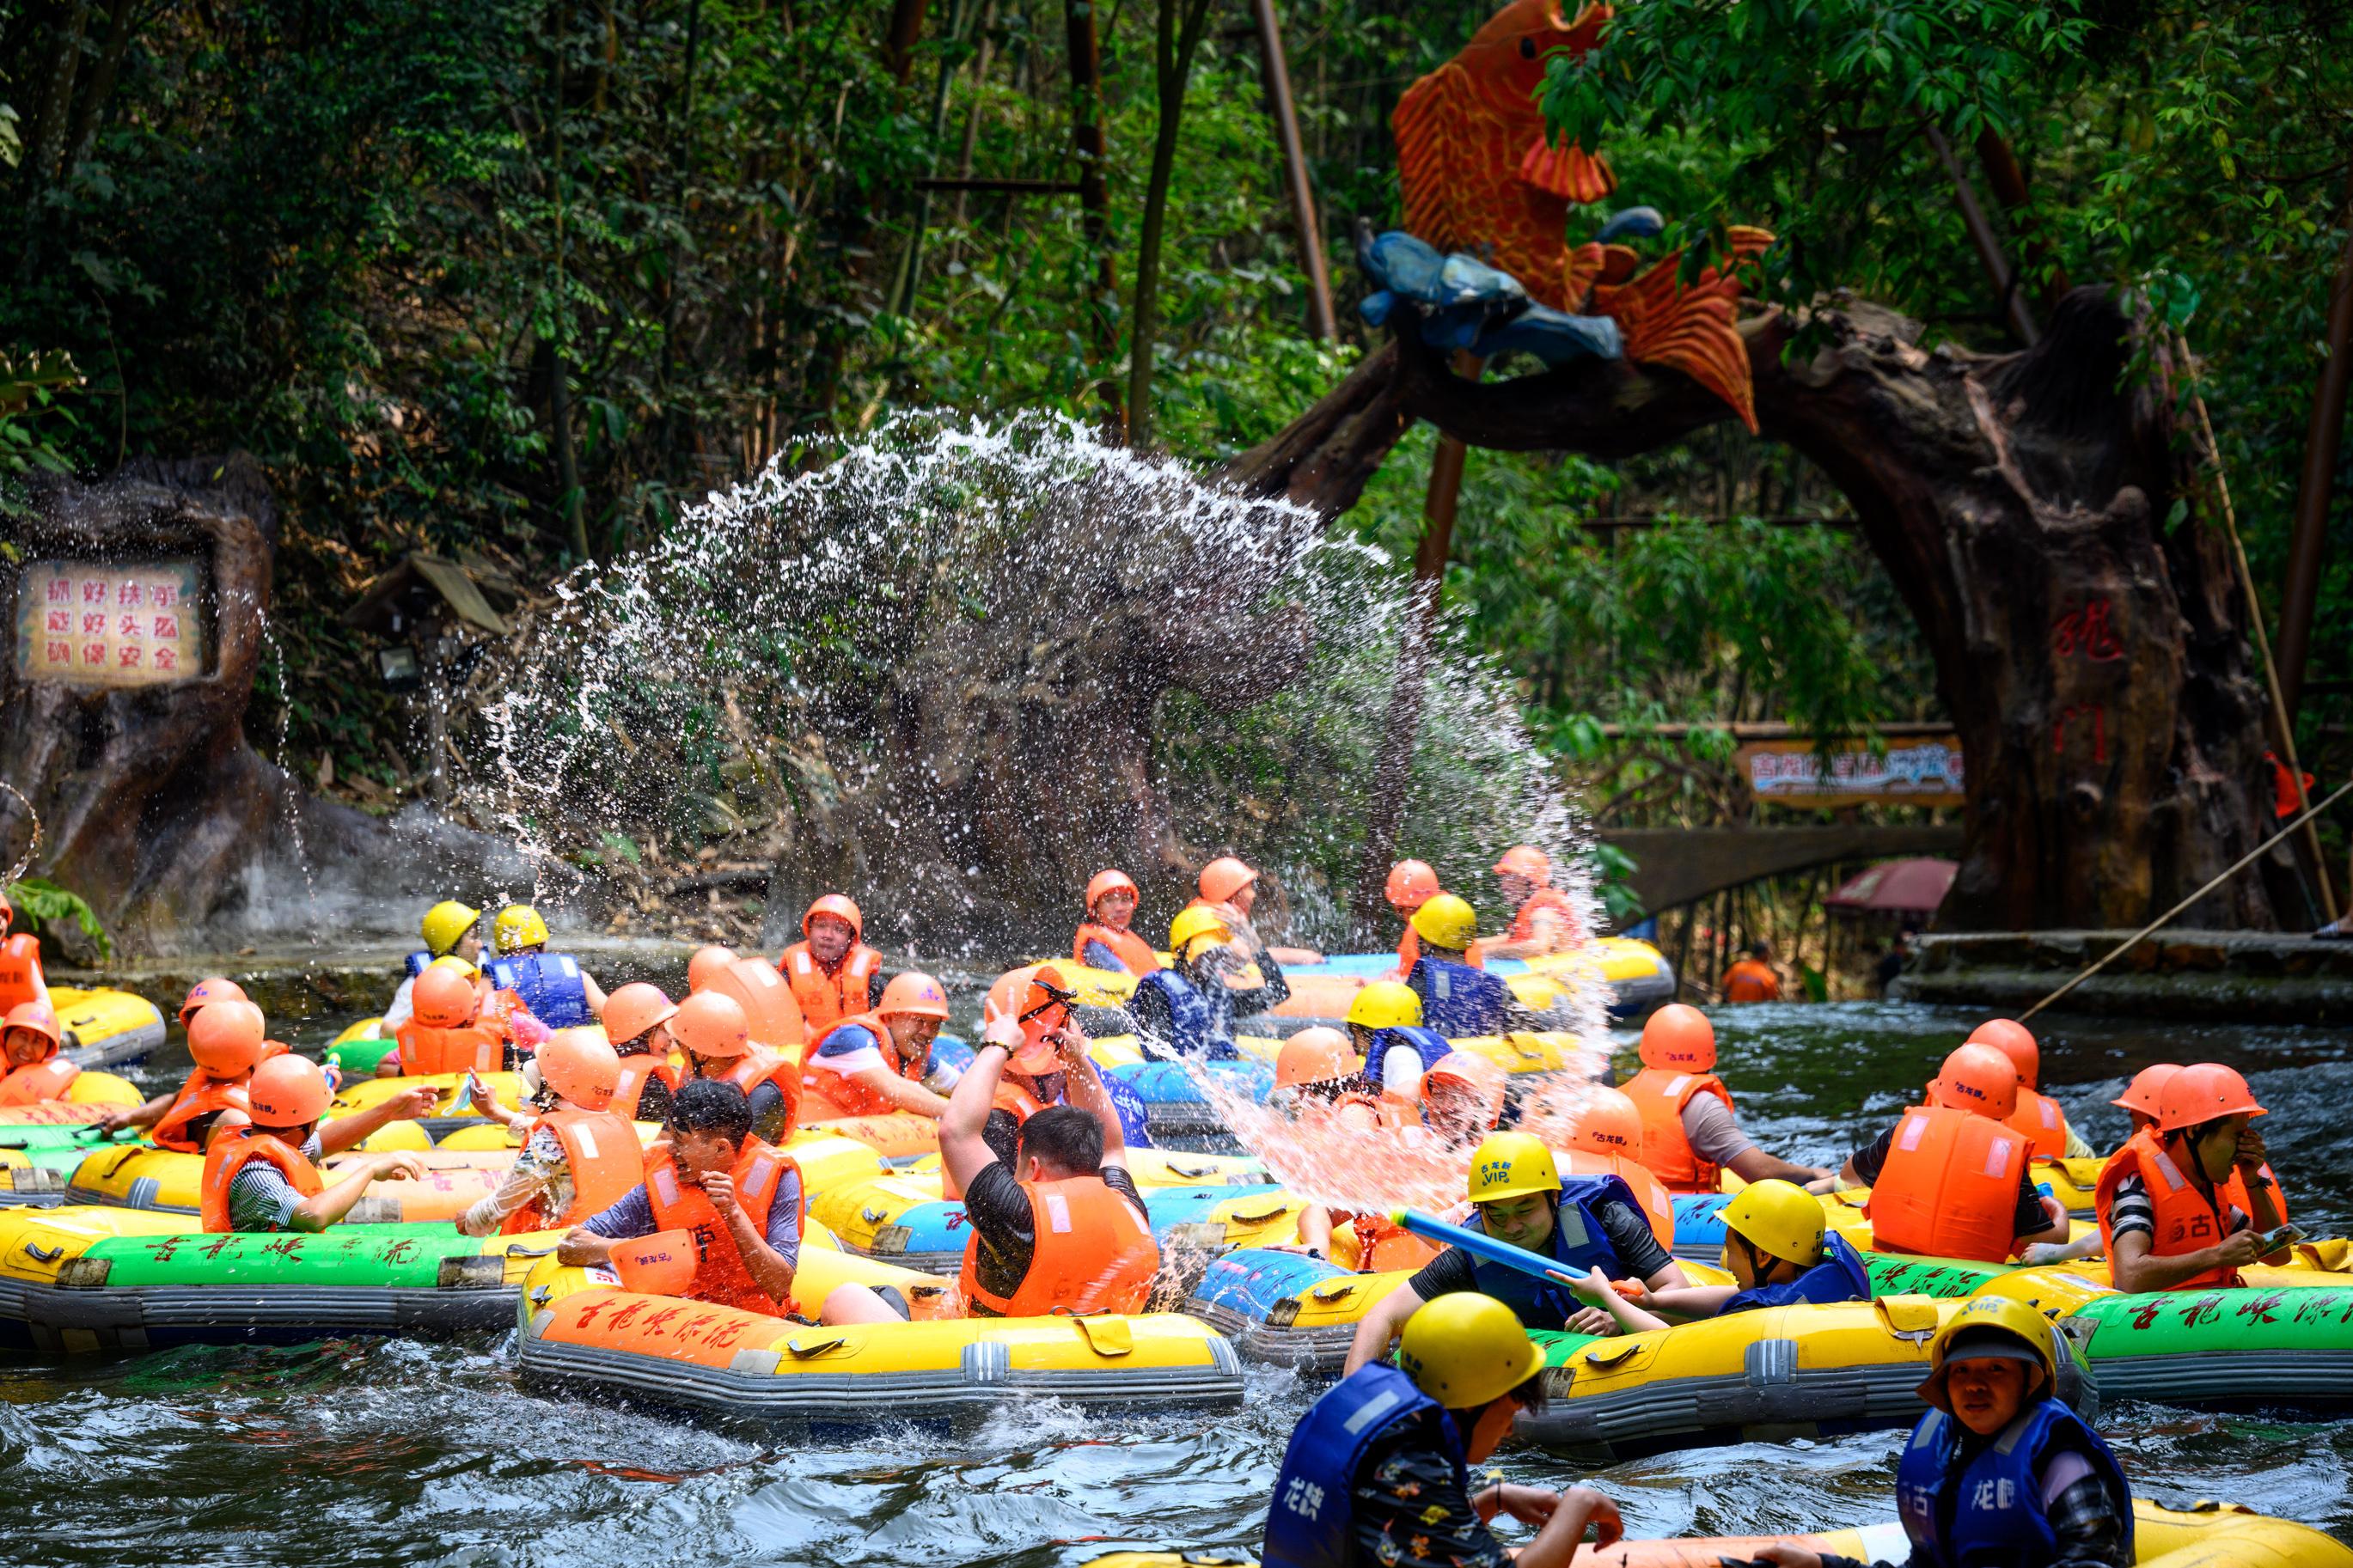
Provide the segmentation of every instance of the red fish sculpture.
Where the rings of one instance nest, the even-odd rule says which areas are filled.
[[[1580,58],[1598,45],[1612,13],[1607,5],[1588,4],[1566,22],[1557,0],[1514,0],[1490,18],[1455,58],[1408,88],[1393,115],[1408,231],[1440,249],[1482,253],[1521,282],[1530,298],[1558,310],[1610,317],[1621,327],[1628,359],[1680,369],[1729,404],[1753,431],[1756,423],[1746,351],[1735,328],[1741,268],[1773,241],[1768,231],[1739,226],[1727,231],[1731,254],[1724,267],[1706,267],[1688,287],[1678,281],[1683,252],[1672,253],[1637,278],[1638,254],[1624,246],[1567,243],[1568,209],[1600,200],[1615,189],[1615,177],[1601,156],[1552,142],[1536,101],[1550,54],[1565,49]]]

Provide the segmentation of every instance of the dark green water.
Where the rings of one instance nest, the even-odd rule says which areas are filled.
[[[0,1564],[1075,1564],[1120,1544],[1231,1551],[1254,1547],[1282,1441],[1314,1391],[1285,1372],[1254,1373],[1244,1407],[1209,1415],[1087,1415],[1051,1404],[1010,1406],[979,1426],[953,1431],[906,1423],[769,1433],[724,1430],[603,1405],[559,1402],[515,1386],[504,1343],[350,1341],[290,1350],[185,1350],[126,1360],[0,1364]],[[2273,1115],[2263,1124],[2302,1224],[2338,1231],[2353,1213],[2353,1164],[2337,1120],[2353,1099],[2353,1031],[2157,1027],[2063,1017],[2044,1029],[2044,1082],[2103,1147],[2122,1134],[2123,1117],[2104,1103],[2148,1060],[2221,1059],[2246,1070]],[[1883,1005],[1734,1009],[1719,1018],[1723,1064],[1750,1130],[1780,1152],[1829,1163],[1878,1131],[1974,1019],[1951,1012]],[[1892,1516],[1893,1433],[1829,1442],[1695,1450],[1583,1474],[1617,1497],[1635,1534],[1767,1531],[1868,1522]],[[2102,1422],[2141,1492],[2170,1503],[2224,1498],[2353,1537],[2353,1426],[2137,1407],[2110,1410]],[[1541,1452],[1506,1449],[1501,1466],[1516,1478],[1558,1484],[1581,1473]]]

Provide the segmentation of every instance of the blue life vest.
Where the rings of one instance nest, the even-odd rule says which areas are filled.
[[[1825,1233],[1823,1259],[1790,1282],[1763,1285],[1738,1293],[1725,1303],[1718,1315],[1728,1315],[1745,1310],[1804,1303],[1823,1304],[1869,1300],[1872,1296],[1871,1282],[1861,1258],[1848,1242],[1835,1233]]]
[[[1271,1498],[1263,1550],[1265,1568],[1347,1568],[1356,1556],[1353,1536],[1353,1494],[1357,1470],[1369,1446],[1398,1422],[1439,1406],[1396,1367],[1377,1363],[1365,1366],[1324,1394],[1300,1421],[1290,1439]],[[1468,1495],[1466,1459],[1451,1421],[1440,1422],[1459,1489]]]
[[[1149,989],[1156,993],[1165,1003],[1169,1022],[1167,1039],[1156,1041],[1179,1056],[1207,1059],[1233,1059],[1238,1053],[1227,1031],[1219,1027],[1218,1011],[1185,976],[1169,968],[1139,978],[1135,985],[1139,994]]]
[[[1422,1000],[1424,1026],[1440,1036],[1451,1038],[1503,1034],[1509,1027],[1516,1000],[1509,986],[1499,977],[1470,966],[1424,956],[1419,959],[1405,982]]]
[[[1422,1026],[1393,1026],[1374,1031],[1364,1071],[1364,1079],[1377,1089],[1382,1086],[1387,1052],[1393,1047],[1402,1046],[1414,1049],[1419,1057],[1421,1069],[1426,1071],[1452,1049],[1451,1042],[1435,1030]]]
[[[2045,1516],[2040,1475],[2042,1458],[2063,1438],[2084,1455],[2119,1506],[2127,1556],[2131,1555],[2133,1521],[2127,1485],[2108,1447],[2063,1403],[2046,1396],[1963,1465],[1960,1422],[1938,1410],[1930,1410],[1916,1426],[1899,1461],[1897,1493],[1902,1522],[1919,1556],[1944,1568],[2047,1568],[2054,1552],[2057,1540]],[[1950,1492],[1949,1537],[1939,1515]]]
[[[1151,1148],[1148,1106],[1129,1079],[1106,1073],[1099,1073],[1098,1077],[1120,1121],[1126,1144],[1133,1148]]]
[[[1614,1280],[1629,1271],[1609,1243],[1598,1212],[1602,1202],[1615,1198],[1641,1215],[1640,1202],[1629,1185],[1617,1175],[1566,1176],[1550,1243],[1550,1256],[1568,1271],[1579,1276],[1598,1266]],[[1552,1283],[1503,1265],[1472,1258],[1476,1289],[1510,1305],[1525,1328],[1557,1331],[1583,1305],[1567,1286]],[[1469,1227],[1484,1232],[1483,1218],[1474,1210]]]
[[[420,950],[407,954],[405,960],[406,973],[408,978],[413,979],[420,975],[434,961],[435,955],[427,951]]]
[[[517,994],[533,1016],[552,1029],[582,1026],[596,1022],[587,1002],[580,972],[575,960],[567,955],[543,952],[510,955],[493,960],[488,968],[495,988]]]
[[[1080,962],[1087,966],[1116,973],[1129,973],[1128,966],[1110,947],[1097,940],[1090,939],[1085,944]]]

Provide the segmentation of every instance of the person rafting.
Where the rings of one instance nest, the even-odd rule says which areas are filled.
[[[1261,973],[1243,960],[1220,916],[1211,909],[1193,904],[1178,913],[1170,929],[1171,964],[1139,978],[1125,1008],[1134,1030],[1153,1047],[1180,1058],[1207,1060],[1233,1060],[1238,1054],[1233,1039],[1234,995],[1227,982],[1230,978],[1255,988],[1263,983]]]
[[[1770,943],[1760,939],[1750,944],[1745,956],[1729,966],[1721,978],[1718,988],[1723,1001],[1727,1004],[1750,1004],[1776,1002],[1782,998],[1779,974],[1773,965]]]
[[[1732,1093],[1714,1071],[1717,1058],[1714,1026],[1704,1014],[1691,1005],[1671,1002],[1646,1019],[1639,1048],[1640,1071],[1619,1087],[1634,1103],[1644,1128],[1641,1159],[1674,1194],[1715,1194],[1727,1169],[1746,1183],[1776,1178],[1802,1184],[1827,1178],[1828,1171],[1788,1162],[1762,1150],[1740,1130]]]
[[[816,1040],[803,1069],[804,1115],[810,1119],[865,1116],[901,1111],[937,1119],[946,1109],[947,1100],[923,1084],[931,1069],[931,1047],[950,1013],[941,984],[930,975],[910,971],[893,976],[874,1009],[840,1020]]]
[[[645,982],[633,982],[617,988],[608,997],[602,1022],[617,1057],[617,1075],[610,1109],[627,1120],[659,1122],[666,1120],[670,1098],[685,1079],[681,1068],[670,1059],[676,1042],[670,1026],[680,1010],[659,987]]]
[[[1461,898],[1443,892],[1432,895],[1415,911],[1410,923],[1422,950],[1403,982],[1420,999],[1423,1025],[1450,1038],[1492,1036],[1533,1027],[1535,1021],[1504,980],[1467,963],[1467,951],[1477,935],[1476,911]]]
[[[1407,1568],[1516,1563],[1517,1568],[1564,1568],[1590,1528],[1601,1547],[1623,1535],[1619,1511],[1604,1495],[1580,1485],[1560,1492],[1496,1479],[1472,1489],[1467,1468],[1492,1456],[1521,1412],[1542,1413],[1544,1357],[1506,1304],[1482,1294],[1464,1290],[1419,1306],[1403,1326],[1397,1366],[1367,1363],[1324,1393],[1302,1417],[1289,1440],[1270,1501],[1262,1558],[1267,1568]],[[1539,1529],[1534,1540],[1511,1554],[1493,1537],[1488,1525],[1499,1511]]]
[[[1072,962],[1100,970],[1142,976],[1163,967],[1151,945],[1129,928],[1141,898],[1136,884],[1123,871],[1107,868],[1090,879],[1085,893],[1086,914],[1073,936]]]
[[[1143,1200],[1125,1167],[1123,1127],[1075,1025],[1066,1020],[1040,1037],[1059,1052],[1069,1104],[1045,1107],[1020,1123],[1013,1164],[1003,1163],[984,1136],[1012,1049],[1025,1044],[1018,1019],[1002,1016],[990,1024],[974,1061],[957,1083],[939,1124],[939,1142],[944,1170],[962,1193],[971,1229],[959,1278],[968,1310],[974,1316],[1022,1318],[1051,1314],[1129,1313],[1143,1310],[1160,1259]]]
[[[761,1048],[753,1041],[749,1016],[736,998],[717,990],[695,992],[680,1004],[666,1026],[685,1056],[689,1079],[727,1082],[747,1097],[753,1131],[762,1140],[781,1142],[789,1138],[800,1121],[804,1094],[801,1068],[787,1056]]]
[[[223,1111],[247,1110],[245,1086],[254,1068],[271,1056],[285,1054],[287,1047],[266,1038],[266,1017],[234,982],[214,977],[199,981],[189,992],[180,1011],[194,1067],[178,1088],[136,1107],[104,1107],[92,1125],[106,1134],[129,1127],[149,1128],[148,1140],[156,1147],[179,1152],[202,1153],[209,1131]]]
[[[501,910],[493,921],[494,957],[485,970],[496,990],[515,994],[533,1016],[551,1029],[583,1026],[597,1021],[607,999],[596,979],[571,956],[545,951],[551,933],[542,915],[531,905],[516,904]]]
[[[2095,1190],[2095,1212],[2116,1288],[2126,1293],[2147,1293],[2189,1287],[2234,1288],[2242,1283],[2238,1270],[2264,1258],[2261,1235],[2284,1223],[2284,1213],[2251,1119],[2266,1114],[2242,1075],[2227,1067],[2208,1063],[2181,1068],[2163,1086],[2156,1125],[2140,1127],[2104,1167]]]
[[[1454,1048],[1445,1037],[1422,1026],[1421,998],[1399,980],[1380,980],[1367,984],[1352,997],[1344,1022],[1356,1052],[1364,1058],[1365,1085],[1373,1091],[1408,1103],[1418,1095],[1419,1077]]]
[[[1235,856],[1220,855],[1205,865],[1197,878],[1198,896],[1187,903],[1187,909],[1208,909],[1217,914],[1242,950],[1245,958],[1263,968],[1270,984],[1282,984],[1278,961],[1282,963],[1321,963],[1324,956],[1314,949],[1269,946],[1257,931],[1254,918],[1260,872]],[[1280,995],[1268,1000],[1268,1008],[1280,1004]]]
[[[415,1077],[466,1072],[488,1073],[507,1068],[526,1041],[534,1047],[547,1033],[536,1016],[521,1008],[495,1010],[473,970],[455,955],[435,961],[414,983],[414,1016],[394,1032],[398,1049],[377,1069],[381,1075]]]
[[[321,1232],[341,1220],[378,1179],[423,1177],[424,1161],[412,1151],[392,1151],[364,1155],[338,1170],[331,1186],[316,1164],[329,1153],[351,1148],[388,1123],[430,1113],[438,1097],[429,1086],[419,1086],[387,1097],[364,1111],[322,1122],[333,1093],[318,1064],[290,1054],[270,1058],[255,1068],[245,1087],[246,1110],[221,1114],[206,1148],[200,1190],[200,1226],[207,1233]]]
[[[815,900],[805,912],[801,924],[803,939],[785,948],[775,965],[786,981],[798,1005],[808,1038],[817,1039],[843,1018],[870,1011],[881,998],[882,954],[862,942],[862,915],[857,904],[844,895],[828,893]]]
[[[1011,1054],[994,1099],[997,1112],[1009,1117],[1016,1131],[1039,1110],[1070,1102],[1070,1079],[1062,1065],[1060,1041],[1066,1033],[1077,1034],[1084,1049],[1085,1037],[1074,1013],[1077,994],[1058,967],[1049,964],[1013,973],[1022,977],[1018,995],[999,1007],[992,1002],[987,1011],[987,1025],[997,1027]],[[1124,1079],[1098,1073],[1098,1079],[1121,1124],[1124,1142],[1127,1149],[1151,1147],[1148,1104]],[[952,1178],[944,1174],[944,1196],[961,1196]]]
[[[1390,978],[1400,980],[1410,972],[1421,954],[1419,939],[1412,925],[1412,916],[1426,901],[1443,891],[1435,871],[1428,863],[1416,859],[1407,859],[1394,864],[1385,883],[1385,897],[1400,920],[1403,929],[1398,943],[1398,964]],[[1467,952],[1465,960],[1474,967],[1483,967],[1484,958],[1476,943]]]
[[[1628,1296],[1603,1280],[1577,1291],[1580,1299],[1608,1310],[1620,1331],[1631,1333],[1669,1327],[1671,1323],[1775,1307],[1870,1300],[1873,1288],[1861,1256],[1844,1238],[1827,1231],[1820,1199],[1794,1184],[1769,1178],[1745,1187],[1720,1212],[1726,1237],[1723,1262],[1739,1283],[1736,1286],[1694,1286],[1654,1291],[1644,1288]]]
[[[1537,1254],[1575,1276],[1599,1267],[1612,1279],[1637,1279],[1654,1290],[1684,1287],[1690,1279],[1658,1239],[1630,1187],[1610,1175],[1560,1177],[1551,1151],[1531,1134],[1506,1131],[1490,1135],[1472,1153],[1467,1194],[1475,1212],[1469,1226],[1493,1237]],[[1379,1358],[1419,1305],[1454,1292],[1481,1291],[1504,1300],[1527,1328],[1603,1333],[1611,1322],[1606,1311],[1582,1305],[1567,1286],[1546,1282],[1451,1247],[1364,1314],[1346,1355],[1350,1373]]]
[[[38,936],[30,931],[11,931],[16,913],[4,890],[0,890],[0,1016],[26,1002],[51,1003],[40,959]]]
[[[2056,1396],[2059,1350],[2052,1323],[2031,1307],[2005,1298],[1969,1300],[1931,1341],[1931,1373],[1917,1393],[1931,1407],[1916,1424],[1897,1461],[1898,1516],[1912,1548],[1905,1568],[2126,1568],[2136,1560],[2130,1490],[2115,1457],[2104,1441]],[[1757,1561],[1785,1568],[1887,1568],[1778,1542],[1757,1551]]]
[[[1912,1107],[1873,1143],[1851,1155],[1837,1175],[1838,1185],[1873,1187],[1868,1205],[1875,1250],[2000,1263],[2035,1243],[2064,1244],[2072,1227],[2063,1206],[2036,1192],[2025,1139],[2006,1124],[2016,1106],[2017,1074],[2009,1058],[1990,1046],[1965,1044],[1949,1053],[1928,1089],[1927,1103]]]
[[[52,1006],[47,1001],[30,1000],[16,1004],[0,1021],[0,1067],[5,1067],[5,1075],[0,1075],[0,1104],[13,1107],[64,1099],[81,1068],[62,1054],[63,1029]]]
[[[473,966],[480,963],[480,909],[449,899],[431,906],[420,921],[420,934],[425,946],[406,955],[404,975],[378,1026],[380,1037],[390,1037],[395,1030],[413,1016],[413,989],[416,979],[438,959],[452,955]]]
[[[2039,1045],[2031,1032],[2014,1020],[1999,1017],[1978,1025],[1965,1043],[1991,1045],[2011,1059],[2019,1079],[2019,1103],[2008,1124],[2028,1138],[2032,1158],[2094,1158],[2096,1152],[2074,1130],[2056,1100],[2038,1090],[2040,1058]]]
[[[621,1059],[611,1045],[592,1028],[557,1030],[537,1053],[542,1085],[534,1097],[534,1112],[514,1129],[523,1134],[523,1146],[498,1187],[458,1216],[456,1226],[464,1235],[513,1234],[570,1226],[610,1207],[643,1181],[644,1159],[634,1127],[611,1107],[621,1076]],[[495,1114],[496,1100],[485,1091],[474,1096],[478,1107]]]
[[[1581,925],[1568,895],[1551,886],[1552,865],[1548,855],[1534,846],[1519,845],[1505,852],[1493,868],[1507,905],[1514,911],[1511,926],[1504,936],[1479,943],[1484,959],[1525,959],[1564,952],[1575,947],[1582,939]]]

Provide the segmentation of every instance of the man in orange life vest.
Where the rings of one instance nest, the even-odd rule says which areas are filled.
[[[1072,961],[1093,968],[1141,976],[1163,967],[1151,945],[1130,929],[1140,898],[1135,883],[1123,872],[1113,868],[1097,873],[1086,886],[1086,917],[1074,933]]]
[[[1060,1052],[1068,1103],[1041,1108],[1021,1123],[1012,1167],[1001,1162],[985,1136],[1011,1045],[1024,1044],[1017,1018],[997,1019],[958,1083],[941,1119],[939,1139],[944,1167],[962,1192],[972,1230],[960,1280],[968,1309],[974,1316],[1031,1317],[1053,1313],[1134,1312],[1143,1309],[1160,1260],[1143,1200],[1125,1168],[1122,1123],[1085,1048],[1085,1038],[1065,1016],[1042,1037]]]
[[[587,1027],[557,1030],[536,1055],[542,1083],[536,1100],[541,1111],[523,1125],[524,1146],[498,1188],[458,1216],[456,1226],[464,1235],[512,1234],[569,1226],[607,1209],[642,1182],[645,1163],[633,1124],[610,1108],[621,1076],[621,1058],[603,1037]]]
[[[728,1081],[746,1095],[753,1118],[752,1127],[760,1138],[781,1143],[789,1138],[801,1121],[802,1079],[800,1067],[786,1056],[763,1048],[752,1038],[750,1016],[734,996],[716,989],[695,992],[678,1005],[667,1027],[682,1049],[691,1079]]]
[[[2239,1268],[2263,1260],[2261,1234],[2284,1223],[2276,1186],[2268,1176],[2263,1141],[2249,1123],[2264,1113],[2240,1073],[2211,1062],[2182,1068],[2164,1084],[2155,1125],[2141,1127],[2105,1164],[2095,1192],[2096,1213],[2116,1289],[2130,1293],[2240,1284]]]
[[[40,962],[38,938],[29,931],[8,934],[15,912],[4,892],[0,892],[0,1016],[28,1001],[49,1005],[50,999]]]
[[[2036,1193],[2024,1137],[2005,1124],[2016,1107],[2016,1072],[2008,1057],[1988,1045],[1963,1045],[1948,1055],[1928,1090],[1928,1103],[1908,1109],[1894,1127],[1849,1158],[1839,1173],[1839,1185],[1869,1185],[1873,1189],[1867,1209],[1876,1248],[1884,1251],[2001,1263],[2030,1244],[2067,1242],[2071,1226],[2063,1206]]]
[[[149,1139],[156,1147],[181,1152],[203,1152],[208,1133],[221,1111],[247,1109],[244,1087],[253,1068],[262,1061],[288,1051],[284,1044],[266,1039],[266,1017],[233,982],[218,978],[201,981],[191,990],[180,1011],[194,1067],[181,1087],[135,1108],[108,1107],[93,1126],[108,1133],[127,1126],[151,1127]]]
[[[1965,1043],[1990,1045],[2010,1058],[2019,1077],[2018,1105],[2008,1124],[2028,1138],[2032,1158],[2093,1158],[2096,1152],[2074,1131],[2056,1100],[2038,1091],[2040,1047],[2031,1032],[2014,1020],[1998,1017],[1978,1025]]]
[[[1747,1182],[1778,1178],[1801,1184],[1826,1177],[1826,1171],[1787,1162],[1760,1149],[1740,1131],[1729,1089],[1713,1071],[1717,1056],[1712,1023],[1698,1009],[1680,1003],[1661,1007],[1645,1023],[1640,1048],[1641,1071],[1619,1088],[1633,1102],[1643,1127],[1641,1160],[1672,1193],[1714,1194],[1721,1189],[1720,1173],[1728,1169]]]
[[[1779,1001],[1781,994],[1779,976],[1772,966],[1770,943],[1760,940],[1751,943],[1746,957],[1731,965],[1722,977],[1719,987],[1723,1001],[1731,1004],[1747,1004]]]
[[[1482,940],[1478,948],[1486,959],[1524,959],[1567,951],[1580,940],[1581,932],[1574,907],[1567,896],[1551,886],[1552,867],[1547,854],[1534,846],[1519,845],[1505,852],[1493,868],[1507,904],[1516,912],[1504,938]]]
[[[857,905],[843,894],[827,894],[816,900],[805,913],[802,927],[804,940],[787,946],[776,962],[799,1006],[809,1039],[818,1038],[841,1018],[868,1011],[879,998],[882,961],[881,953],[862,942],[862,916]]]
[[[336,1173],[335,1184],[328,1185],[315,1163],[327,1153],[350,1147],[391,1121],[413,1118],[429,1111],[437,1097],[428,1086],[388,1098],[372,1110],[321,1124],[333,1094],[317,1064],[290,1054],[269,1058],[255,1068],[246,1086],[245,1125],[217,1125],[206,1152],[200,1191],[201,1228],[209,1233],[294,1231],[318,1234],[343,1217],[375,1181],[396,1175],[414,1179],[423,1176],[422,1159],[412,1152],[390,1152],[364,1156]],[[224,1113],[223,1124],[239,1120]]]
[[[950,1015],[943,989],[931,975],[907,971],[892,978],[875,1009],[842,1019],[817,1038],[802,1073],[806,1113],[810,1119],[879,1115],[900,1110],[937,1119],[946,1109],[947,1100],[923,1085],[930,1069],[931,1046]]]

